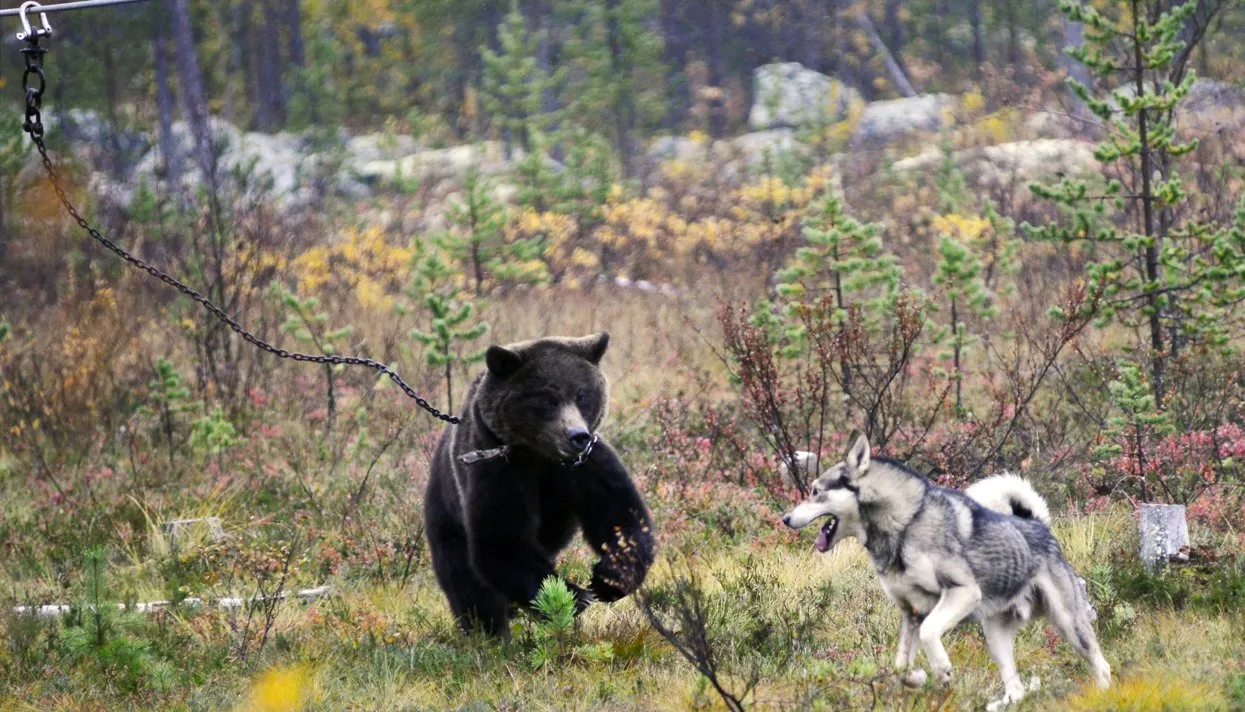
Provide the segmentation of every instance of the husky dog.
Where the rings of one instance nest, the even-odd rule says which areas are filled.
[[[809,497],[782,518],[784,523],[797,530],[827,516],[814,545],[819,552],[827,552],[845,538],[856,537],[865,547],[887,594],[902,610],[895,667],[907,686],[923,686],[927,673],[914,665],[918,640],[938,684],[949,684],[953,666],[940,639],[946,632],[970,616],[981,622],[988,650],[998,666],[1004,685],[1004,696],[989,707],[993,711],[1020,700],[1027,693],[1014,664],[1013,647],[1016,632],[1034,614],[1044,614],[1092,668],[1098,686],[1109,687],[1111,669],[1101,653],[1091,621],[1090,609],[1076,577],[1051,532],[1048,506],[1024,479],[1011,475],[994,476],[975,483],[964,493],[936,486],[897,461],[873,456],[866,436],[854,433],[844,460],[826,470],[814,481]]]

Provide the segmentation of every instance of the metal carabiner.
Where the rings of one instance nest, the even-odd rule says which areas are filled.
[[[49,23],[45,12],[39,12],[42,27],[32,27],[27,14],[30,10],[43,7],[39,3],[34,0],[28,0],[20,6],[19,11],[20,17],[23,27],[23,31],[17,34],[18,41],[26,41],[43,37],[49,37],[54,33]]]

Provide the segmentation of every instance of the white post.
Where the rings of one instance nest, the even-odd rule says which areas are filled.
[[[1184,505],[1154,504],[1142,504],[1140,511],[1140,549],[1143,562],[1149,570],[1153,571],[1169,561],[1186,557],[1189,544],[1189,537]]]

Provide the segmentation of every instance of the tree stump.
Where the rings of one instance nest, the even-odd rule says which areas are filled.
[[[1189,537],[1184,505],[1142,504],[1140,511],[1140,546],[1142,560],[1149,571],[1154,571],[1167,562],[1187,556]]]

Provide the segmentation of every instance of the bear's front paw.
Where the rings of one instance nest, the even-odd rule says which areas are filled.
[[[638,589],[644,578],[645,569],[629,559],[619,559],[615,557],[603,557],[594,568],[591,584],[591,589],[597,599],[603,602],[613,602],[621,599]]]
[[[574,613],[577,616],[598,599],[592,591],[567,581],[566,585],[574,597],[575,601]]]
[[[623,598],[628,595],[629,591],[623,588],[621,583],[611,577],[607,574],[604,575],[598,572],[594,575],[590,586],[592,594],[596,600],[606,603],[614,602]]]

